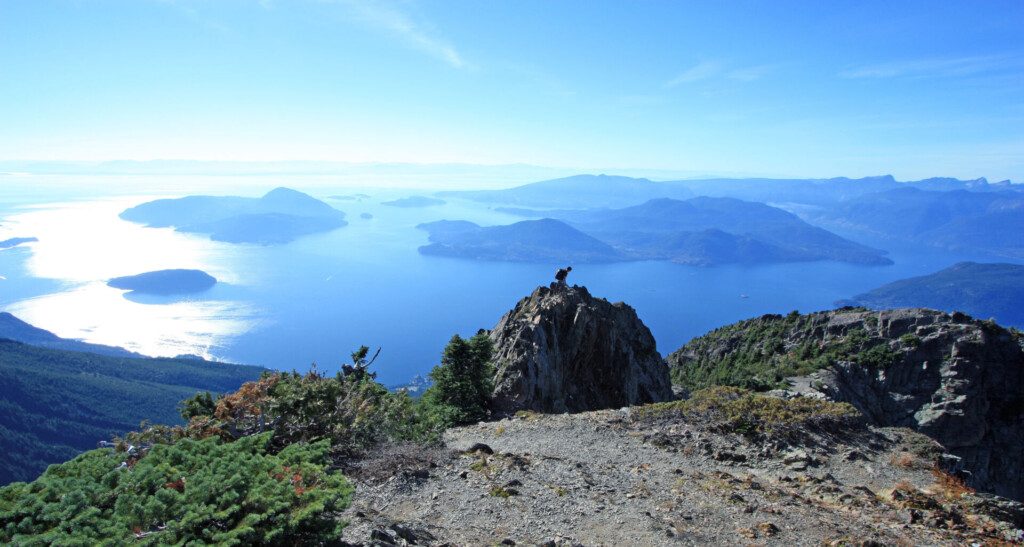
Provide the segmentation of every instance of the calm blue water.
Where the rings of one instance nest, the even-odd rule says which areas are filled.
[[[401,383],[432,368],[449,337],[492,327],[505,312],[537,286],[548,283],[557,264],[520,264],[479,262],[420,256],[415,249],[427,240],[415,224],[442,219],[465,219],[488,225],[518,220],[477,204],[454,202],[438,208],[404,209],[380,206],[381,201],[424,191],[292,186],[319,196],[365,192],[373,197],[363,201],[328,201],[349,215],[350,226],[276,247],[221,244],[167,230],[145,229],[116,219],[119,209],[151,198],[152,186],[141,192],[132,183],[101,199],[84,191],[73,203],[58,205],[59,188],[43,196],[27,191],[0,196],[0,237],[40,236],[40,243],[0,253],[0,308],[59,334],[161,355],[189,353],[283,369],[305,369],[313,362],[331,372],[360,344],[384,348],[375,367],[383,383]],[[934,272],[961,260],[993,260],[985,257],[959,255],[867,242],[891,250],[894,266],[862,266],[825,262],[749,267],[700,268],[657,262],[575,266],[569,281],[587,286],[593,294],[632,305],[653,333],[663,354],[669,353],[693,337],[725,324],[766,313],[819,310],[833,307],[833,302],[897,279]],[[168,267],[201,267],[225,282],[198,298],[179,300],[128,299],[102,283],[109,277]],[[232,193],[259,194],[278,184],[268,183],[243,191],[232,187]],[[364,211],[375,216],[370,221],[358,218]]]

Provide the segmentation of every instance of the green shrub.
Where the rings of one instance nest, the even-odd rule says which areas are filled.
[[[895,364],[899,358],[899,354],[893,350],[886,344],[879,344],[856,354],[855,362],[862,366],[877,368],[886,368]]]
[[[494,367],[491,361],[493,350],[492,343],[485,333],[481,332],[466,341],[456,334],[444,349],[440,365],[434,368],[430,374],[433,385],[424,393],[423,401],[434,420],[442,427],[478,422],[489,417],[489,403],[493,388]]]
[[[179,412],[183,420],[188,421],[197,416],[212,415],[216,408],[216,404],[212,395],[209,391],[197,393],[193,396],[182,401],[178,406]]]
[[[910,333],[906,333],[900,337],[900,342],[905,345],[909,347],[915,348],[919,347],[921,343],[921,339],[917,336]]]
[[[213,438],[198,441],[186,439],[171,445],[157,445],[139,459],[107,449],[90,451],[69,462],[52,466],[34,483],[16,483],[0,489],[0,542],[20,544],[112,545],[125,543],[158,544],[215,543],[227,545],[250,544],[313,544],[337,538],[345,524],[335,518],[350,502],[352,488],[341,475],[327,472],[325,464],[329,443],[293,444],[277,454],[269,453],[270,433],[228,442]]]
[[[491,343],[483,334],[467,340],[455,336],[445,349],[441,364],[432,374],[435,384],[419,402],[404,392],[392,393],[375,381],[365,347],[353,353],[353,362],[332,378],[313,370],[308,373],[268,373],[229,394],[215,398],[207,391],[182,400],[178,408],[187,425],[146,425],[116,441],[117,450],[96,450],[51,468],[33,484],[17,483],[0,490],[0,543],[33,544],[176,544],[199,543],[236,544],[315,544],[337,539],[343,525],[335,517],[349,502],[351,488],[342,476],[326,472],[328,454],[337,455],[365,450],[385,441],[434,442],[446,426],[486,419],[492,386]]]
[[[388,440],[405,441],[430,441],[439,437],[440,429],[427,417],[425,406],[412,399],[406,392],[391,393],[368,374],[354,374],[326,377],[314,369],[306,374],[290,373],[267,374],[257,381],[244,384],[239,390],[218,399],[212,410],[203,403],[195,404],[194,399],[204,400],[202,396],[187,400],[182,406],[188,410],[201,409],[202,413],[192,413],[190,423],[184,427],[152,426],[126,435],[121,444],[173,443],[184,438],[201,439],[215,436],[229,441],[267,432],[272,433],[271,442],[274,447],[281,448],[297,442],[329,441],[334,449],[343,452],[359,451]]]

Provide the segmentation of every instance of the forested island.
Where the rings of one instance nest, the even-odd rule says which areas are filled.
[[[260,198],[208,196],[191,196],[175,199],[162,199],[148,202],[126,210],[119,215],[122,219],[144,224],[150,227],[171,227],[182,232],[206,234],[213,240],[231,243],[251,243],[263,245],[285,244],[305,235],[329,231],[347,225],[344,213],[306,194],[287,188],[276,188]]]
[[[141,294],[162,295],[173,295],[197,293],[210,289],[217,284],[217,279],[201,270],[187,269],[169,269],[147,272],[135,275],[119,277],[111,279],[107,282],[108,286]]]

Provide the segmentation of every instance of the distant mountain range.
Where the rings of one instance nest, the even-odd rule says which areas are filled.
[[[766,203],[790,203],[816,205],[833,204],[868,194],[904,188],[913,188],[932,191],[947,191],[964,190],[974,192],[1007,191],[1021,191],[1020,185],[1012,185],[1007,181],[989,183],[986,179],[964,180],[949,178],[934,178],[900,183],[889,175],[856,179],[842,177],[825,179],[783,179],[751,178],[747,179],[721,178],[656,182],[644,178],[598,175],[577,175],[568,177],[537,182],[503,190],[459,191],[440,192],[439,195],[521,207],[578,209],[637,205],[656,198],[684,199],[696,196],[727,197]]]
[[[482,260],[526,262],[609,262],[627,260],[627,256],[607,244],[579,231],[563,222],[552,219],[543,219],[520,222],[503,226],[481,227],[468,221],[441,221],[422,224],[417,227],[428,232],[430,244],[419,248],[422,254]]]
[[[971,262],[962,262],[933,274],[896,281],[870,291],[836,303],[841,306],[845,305],[862,306],[874,309],[884,309],[910,307],[925,307],[949,312],[960,311],[979,318],[995,318],[1000,324],[1019,327],[1024,326],[1024,265],[1000,263],[983,264]]]
[[[446,204],[445,200],[423,196],[411,196],[390,201],[381,202],[382,205],[389,206],[407,208],[415,208],[437,206]]]
[[[542,211],[516,210],[519,215],[555,217],[484,228],[465,221],[432,223],[420,226],[430,232],[431,244],[420,248],[421,253],[476,259],[522,261],[554,261],[599,262],[629,260],[667,260],[684,264],[707,265],[730,263],[754,263],[829,260],[868,264],[890,264],[883,252],[842,238],[823,229],[812,226],[790,213],[771,206],[728,198],[701,197],[683,201],[664,198],[649,201],[641,205],[619,209]]]
[[[601,175],[578,175],[569,177],[538,182],[503,190],[459,191],[441,192],[437,194],[482,202],[497,203],[529,207],[558,208],[581,208],[612,207],[642,203],[651,199],[662,197],[684,199],[694,196],[690,190],[676,183],[661,183],[642,178]]]
[[[827,259],[866,264],[890,264],[883,252],[849,241],[823,229],[814,227],[801,220],[795,215],[768,205],[729,198],[700,197],[687,200],[657,199],[638,206],[612,210],[566,213],[561,217],[575,227],[637,258],[670,260],[678,263],[709,264],[729,262],[779,262]]]
[[[136,428],[142,420],[171,424],[182,423],[177,408],[178,402],[201,391],[220,393],[236,390],[243,382],[256,379],[265,369],[257,367],[222,364],[192,358],[182,359],[145,358],[121,349],[62,339],[44,330],[33,327],[6,313],[0,313],[0,383],[3,387],[3,396],[0,400],[0,484],[33,479],[50,464],[70,459],[79,453],[96,447],[97,443]]]
[[[212,240],[234,243],[252,243],[266,245],[286,243],[304,235],[332,230],[347,225],[344,213],[304,193],[285,188],[276,188],[261,198],[193,196],[176,199],[163,199],[145,203],[122,212],[120,217],[129,221],[145,224],[150,227],[172,227],[181,232],[208,234]]]
[[[1024,259],[1024,193],[1017,191],[996,191],[980,192],[963,190],[945,191],[927,191],[915,188],[900,188],[895,190],[869,194],[817,210],[806,210],[801,213],[807,221],[827,227],[878,237],[911,242],[952,250],[982,252]]]
[[[892,190],[909,188],[931,191],[951,191],[962,190],[974,192],[985,192],[1021,189],[1019,185],[1011,185],[1009,181],[990,183],[985,179],[963,180],[951,178],[932,178],[915,181],[899,182],[889,175],[853,179],[842,177],[823,179],[710,179],[678,182],[698,195],[716,197],[730,197],[768,203],[791,203],[823,205],[854,199],[863,195]]]

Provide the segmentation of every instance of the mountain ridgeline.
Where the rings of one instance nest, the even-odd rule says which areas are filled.
[[[693,197],[693,193],[688,189],[676,184],[659,183],[643,178],[601,175],[577,175],[569,177],[532,183],[505,190],[459,191],[438,192],[439,196],[449,196],[476,201],[526,207],[565,208],[590,208],[613,207],[642,203],[651,199],[666,197],[681,199]]]
[[[576,209],[622,207],[640,204],[653,199],[666,198],[682,200],[697,196],[724,197],[767,203],[796,203],[823,206],[854,199],[865,195],[904,188],[941,192],[962,190],[976,192],[1020,191],[1019,187],[1007,181],[989,183],[986,179],[962,180],[950,178],[934,178],[915,181],[899,182],[889,175],[852,179],[845,177],[821,179],[715,178],[657,182],[644,178],[587,174],[537,182],[501,190],[463,191],[440,192],[439,195],[508,206]]]
[[[1015,185],[1012,189],[1003,187],[999,190],[980,191],[976,190],[928,191],[913,187],[903,187],[882,192],[868,194],[823,208],[802,213],[807,220],[819,225],[865,236],[919,244],[948,250],[980,252],[1017,259],[1024,258],[1024,238],[1020,237],[1024,230],[1024,194]]]
[[[961,311],[977,317],[991,318],[1003,325],[1024,328],[1024,265],[997,263],[986,264],[970,262],[962,262],[932,274],[899,280],[835,303],[839,306],[862,306],[874,309],[885,309],[907,307],[924,307],[950,312]]]
[[[1024,257],[1018,232],[1024,231],[1024,190],[1008,181],[991,183],[984,179],[966,180],[939,178],[900,182],[889,175],[856,179],[714,179],[655,182],[648,179],[599,175],[582,175],[539,182],[502,190],[441,192],[444,196],[494,204],[497,211],[524,217],[557,219],[614,247],[626,259],[668,260],[684,264],[761,263],[827,259],[880,265],[888,262],[877,251],[826,231],[830,230],[876,246],[890,240],[958,251],[973,251],[1014,258]],[[776,214],[754,206],[784,208],[809,223],[801,227],[791,220],[780,224]],[[666,203],[674,203],[676,217],[667,221],[652,210],[645,218],[644,209],[664,208]],[[448,256],[474,255],[457,241],[448,241]],[[723,215],[720,220],[707,220],[699,210]],[[633,214],[636,223],[615,223],[622,217]],[[690,203],[690,211],[684,210],[677,202]],[[487,255],[501,255],[492,248]],[[785,233],[777,229],[788,223]],[[445,251],[436,247],[427,252]]]
[[[822,260],[833,260],[864,264],[891,264],[884,252],[845,239],[823,229],[809,225],[793,214],[771,206],[728,198],[701,197],[681,201],[667,198],[655,199],[636,206],[618,209],[532,211],[521,209],[515,211],[521,216],[543,216],[551,218],[483,228],[467,223],[437,223],[420,225],[430,233],[431,244],[421,248],[422,253],[467,258],[518,261],[541,260],[560,257],[577,262],[597,262],[639,260],[663,260],[689,265],[744,264]]]
[[[0,339],[5,339],[43,348],[76,352],[85,352],[114,357],[139,358],[143,356],[119,347],[88,343],[76,340],[61,338],[49,331],[34,326],[19,319],[15,316],[6,312],[0,312]]]
[[[347,225],[344,213],[306,194],[286,188],[276,188],[260,198],[208,196],[191,196],[174,199],[162,199],[144,203],[126,210],[119,215],[122,219],[155,227],[172,227],[181,232],[205,234],[215,241],[269,245],[287,243],[301,236],[328,231]]]

